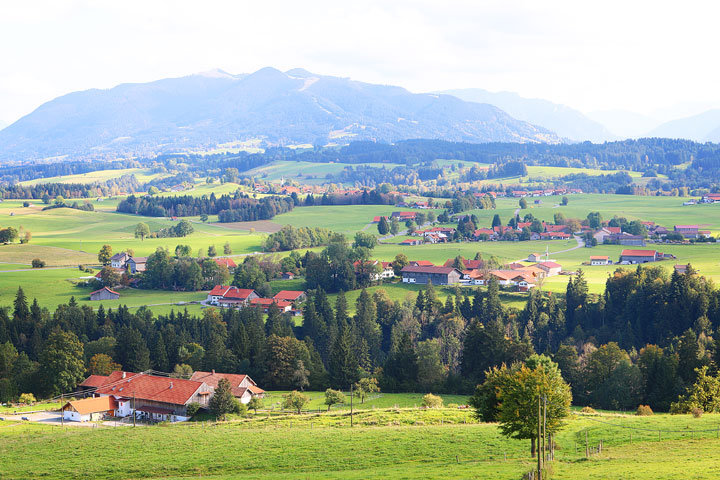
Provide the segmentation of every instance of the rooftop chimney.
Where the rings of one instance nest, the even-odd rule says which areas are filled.
[[[126,377],[126,372],[122,372],[122,378],[125,379]]]
[[[212,370],[212,374],[214,375],[215,374],[215,370],[213,368]]]
[[[170,382],[169,388],[172,389],[173,387],[173,382]]]

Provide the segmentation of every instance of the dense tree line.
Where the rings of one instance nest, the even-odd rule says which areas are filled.
[[[66,198],[88,198],[102,196],[116,195],[122,192],[135,192],[141,190],[142,186],[134,175],[122,175],[121,177],[103,182],[97,182],[88,184],[66,183],[42,183],[26,186],[18,184],[0,186],[0,197],[6,199],[35,199],[40,200],[53,199],[59,196]]]
[[[296,228],[290,225],[286,225],[280,231],[270,234],[266,239],[264,245],[265,251],[271,252],[286,251],[301,248],[307,248],[325,245],[329,242],[333,232],[327,229],[319,227],[302,227]]]
[[[217,198],[213,192],[210,196],[195,197],[187,195],[181,196],[149,196],[137,197],[133,195],[118,203],[117,212],[136,214],[155,217],[172,216],[189,216],[217,214],[221,222],[268,220],[279,214],[292,210],[296,204],[294,198],[284,197],[266,197],[259,199],[252,198],[238,191],[233,195],[223,195]]]

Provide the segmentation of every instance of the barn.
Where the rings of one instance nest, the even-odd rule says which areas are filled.
[[[100,289],[90,293],[90,301],[107,300],[116,300],[120,298],[120,294],[116,292],[107,287],[104,287]]]
[[[446,285],[459,283],[462,274],[458,269],[450,267],[428,266],[414,266],[408,265],[401,270],[403,283],[411,283],[424,284],[431,283],[435,285]]]
[[[655,250],[629,250],[627,249],[622,251],[619,259],[620,263],[625,262],[633,264],[652,262],[656,261],[664,257]]]

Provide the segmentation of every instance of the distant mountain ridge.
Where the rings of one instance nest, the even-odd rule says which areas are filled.
[[[316,75],[301,69],[294,69],[284,73],[269,66],[251,74],[234,75],[218,70],[183,77],[138,84],[122,84],[108,90],[95,89],[67,94],[44,104],[33,112],[0,131],[0,158],[16,160],[61,157],[107,157],[115,155],[142,155],[208,147],[227,142],[261,138],[272,144],[345,142],[351,140],[393,141],[414,138],[429,138],[478,143],[489,142],[562,142],[561,138],[550,130],[514,118],[495,106],[460,100],[454,96],[438,94],[414,94],[400,87],[370,84],[337,77]]]
[[[509,92],[491,92],[477,88],[445,90],[438,92],[455,96],[463,100],[494,105],[515,118],[543,127],[556,133],[560,136],[575,141],[590,141],[596,143],[617,140],[620,138],[613,134],[602,124],[589,118],[581,112],[564,105],[554,103],[546,100],[525,98],[515,93]]]
[[[720,109],[711,109],[699,114],[666,122],[658,126],[649,132],[648,136],[655,137],[680,138],[687,139],[699,142],[720,142]]]

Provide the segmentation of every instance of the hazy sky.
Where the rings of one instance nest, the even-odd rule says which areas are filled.
[[[232,73],[251,72],[268,65],[284,70],[296,67],[370,82],[400,85],[416,92],[454,88],[478,87],[494,91],[504,90],[563,103],[584,111],[622,109],[645,113],[679,104],[709,105],[719,99],[720,63],[716,60],[718,3],[707,1],[551,1],[416,0],[342,1],[203,0],[185,1],[125,0],[121,2],[54,0],[1,0],[0,11],[0,120],[13,121],[50,99],[75,90],[111,87],[123,82],[142,82],[219,68]]]

